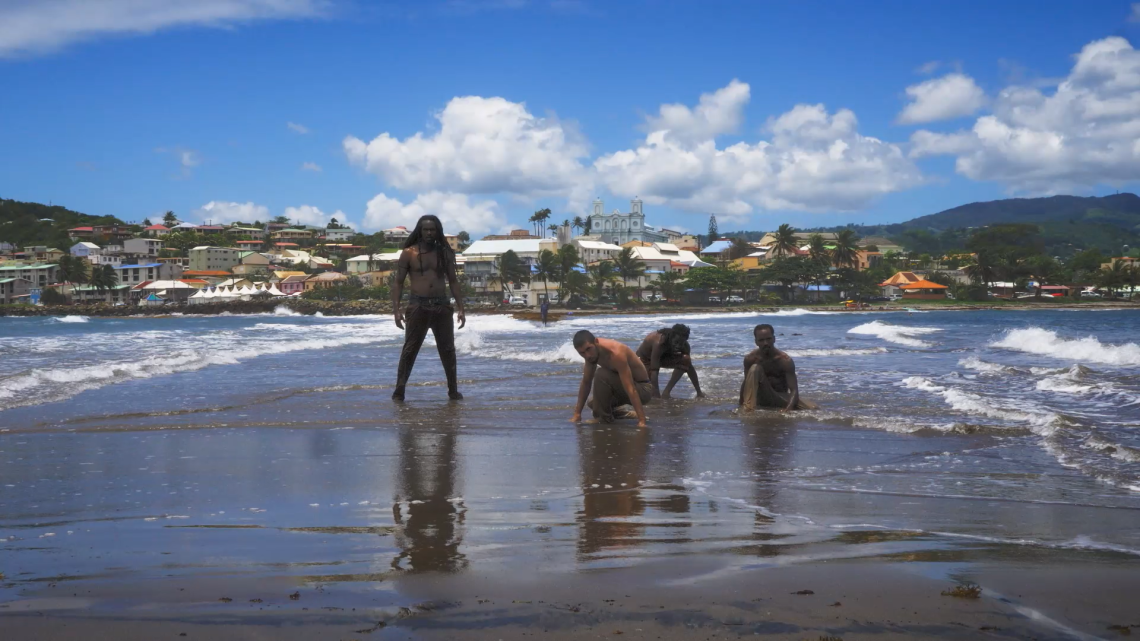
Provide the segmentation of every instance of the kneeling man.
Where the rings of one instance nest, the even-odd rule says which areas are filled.
[[[646,427],[644,406],[652,397],[653,389],[646,369],[632,349],[620,342],[611,339],[597,338],[588,330],[581,330],[573,336],[573,345],[585,362],[572,422],[581,422],[581,413],[592,390],[591,410],[595,419],[602,423],[612,423],[615,419],[615,408],[628,404],[632,405],[638,421],[637,427]],[[627,414],[623,413],[616,418],[626,418]]]
[[[775,347],[774,329],[768,324],[761,324],[754,327],[754,339],[758,348],[747,355],[744,360],[745,379],[740,391],[740,405],[746,410],[752,410],[760,407],[777,408],[784,412],[797,409],[818,409],[818,405],[800,397],[794,362],[790,356]]]
[[[637,350],[637,355],[648,370],[653,387],[654,396],[661,396],[668,399],[673,388],[680,380],[683,375],[687,374],[699,398],[706,397],[701,390],[696,370],[691,361],[689,341],[690,331],[689,327],[683,324],[676,324],[669,328],[656,330],[647,335]],[[659,373],[662,368],[672,369],[672,375],[663,393],[659,391]]]

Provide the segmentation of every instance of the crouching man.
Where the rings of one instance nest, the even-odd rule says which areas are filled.
[[[621,406],[631,405],[638,421],[636,426],[646,428],[645,406],[653,396],[653,387],[645,367],[634,351],[624,344],[611,339],[597,338],[588,330],[581,330],[573,336],[573,345],[585,362],[572,422],[580,422],[582,411],[592,391],[591,408],[595,422],[611,423],[617,418],[629,418],[628,412],[614,411]]]
[[[818,405],[800,397],[794,362],[790,356],[775,347],[774,329],[768,324],[759,324],[754,329],[754,339],[758,348],[747,355],[744,360],[745,378],[741,388],[739,404],[746,410],[753,410],[760,407],[779,409],[783,412],[799,409],[818,409]]]

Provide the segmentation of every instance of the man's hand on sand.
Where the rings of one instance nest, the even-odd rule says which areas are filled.
[[[404,316],[401,310],[396,309],[394,313],[394,319],[396,326],[400,329],[404,329]]]
[[[638,429],[639,428],[645,428],[647,427],[646,420],[639,420],[637,424]]]
[[[465,318],[465,312],[461,309],[457,314],[457,318],[459,322],[458,328],[461,329],[465,326],[466,319]]]

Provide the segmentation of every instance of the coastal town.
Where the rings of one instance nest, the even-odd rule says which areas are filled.
[[[975,250],[950,251],[938,256],[917,253],[884,236],[859,237],[853,228],[829,232],[799,231],[787,223],[752,240],[740,233],[717,234],[714,216],[706,236],[649,225],[642,200],[630,200],[627,212],[616,208],[607,213],[600,198],[589,216],[550,223],[550,210],[540,210],[531,217],[531,227],[472,240],[466,232],[446,235],[466,297],[477,306],[535,307],[545,301],[555,305],[629,305],[651,303],[710,305],[841,303],[851,307],[877,303],[959,300],[1131,299],[1140,279],[1140,256],[1107,256],[1090,249],[1064,260],[1024,249],[1023,237],[1034,232],[1024,226],[996,225],[968,231]],[[0,240],[0,304],[60,305],[100,303],[113,306],[173,306],[298,297],[321,300],[388,299],[401,247],[411,232],[403,225],[366,235],[333,220],[326,226],[299,225],[283,219],[214,225],[182,222],[170,211],[160,223],[79,226],[66,230],[71,247],[19,246]]]

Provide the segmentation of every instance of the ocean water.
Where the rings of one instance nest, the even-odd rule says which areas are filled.
[[[403,406],[389,401],[402,334],[387,317],[308,318],[283,311],[271,315],[149,318],[0,318],[0,548],[8,552],[0,599],[44,580],[116,580],[210,572],[275,572],[361,583],[403,572],[484,570],[540,561],[551,571],[575,571],[685,555],[714,558],[732,570],[851,557],[967,563],[994,558],[1089,558],[1140,562],[1140,310],[1084,311],[869,313],[804,311],[573,317],[546,327],[504,316],[475,314],[458,334],[462,403],[448,403],[432,339],[424,345]],[[580,328],[634,345],[649,331],[676,322],[687,322],[706,400],[697,401],[686,378],[672,400],[648,405],[649,428],[569,424],[581,366],[569,338]],[[779,347],[795,357],[803,395],[821,404],[820,411],[740,415],[734,407],[754,324],[773,323]]]

